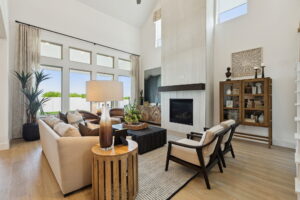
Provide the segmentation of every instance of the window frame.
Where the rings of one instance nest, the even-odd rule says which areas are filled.
[[[155,26],[155,34],[154,32],[155,36],[155,42],[154,40],[155,46],[154,44],[155,48],[161,48],[162,44],[162,19],[160,19],[154,22]],[[159,22],[160,20],[160,39],[157,38],[157,31],[158,33],[157,26],[157,22]]]
[[[69,57],[69,61],[71,62],[83,64],[90,65],[92,65],[92,51],[87,50],[78,48],[76,47],[71,46],[68,48],[69,52],[68,50]],[[71,49],[84,52],[89,53],[90,56],[89,63],[82,62],[76,61],[71,60],[71,51],[70,51]]]
[[[99,80],[97,78],[98,73],[99,74],[112,76],[112,80],[114,80],[115,76],[115,74],[106,73],[100,72],[96,72],[96,75],[95,80]]]
[[[116,68],[115,67],[115,57],[110,55],[103,54],[99,53],[96,53],[96,63],[94,63],[98,66],[107,68],[112,69]],[[103,65],[99,65],[97,62],[97,58],[98,54],[100,56],[108,57],[112,58],[112,67],[105,66]]]
[[[42,43],[46,43],[51,44],[56,46],[60,46],[61,47],[61,51],[60,54],[61,58],[50,57],[48,56],[41,55],[41,51],[40,54],[40,56],[43,57],[49,58],[53,59],[62,60],[64,59],[63,54],[63,44],[61,44],[54,42],[45,40],[41,40],[40,43],[40,49],[42,45]]]
[[[216,24],[222,24],[238,18],[244,16],[248,14],[249,10],[249,0],[247,0],[247,2],[234,7],[225,11],[221,12],[219,12],[220,8],[220,0],[217,1],[216,12]],[[242,6],[244,5],[247,5],[247,12],[238,16],[235,17],[221,22],[220,19],[220,14],[222,14],[222,13],[230,11]]]
[[[119,57],[118,60],[118,69],[123,70],[129,72],[133,71],[132,70],[132,64],[131,60],[127,59],[126,59]],[[131,67],[130,65],[131,69],[130,70],[124,69],[119,67],[119,60],[126,61],[126,62],[130,62],[131,63]],[[126,76],[126,75],[125,74],[125,76]]]

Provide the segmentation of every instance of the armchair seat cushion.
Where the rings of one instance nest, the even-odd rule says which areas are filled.
[[[198,166],[200,166],[200,164],[197,152],[196,153],[196,149],[194,149],[183,147],[176,145],[172,145],[171,154],[171,155],[180,159]],[[178,142],[184,144],[196,146],[200,146],[199,141],[196,141],[188,139],[181,139],[176,142]],[[210,157],[204,157],[205,166],[206,165],[207,165],[210,159]]]

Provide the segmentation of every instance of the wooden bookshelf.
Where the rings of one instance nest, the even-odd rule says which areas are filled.
[[[255,79],[250,79],[240,80],[226,81],[220,82],[220,122],[229,119],[233,119],[240,122],[241,125],[251,126],[262,127],[268,128],[268,136],[263,136],[247,133],[236,132],[235,136],[237,137],[260,141],[266,142],[270,148],[272,144],[272,78],[259,78]]]

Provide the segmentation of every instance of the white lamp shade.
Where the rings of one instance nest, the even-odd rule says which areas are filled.
[[[123,100],[123,83],[122,83],[118,81],[103,81],[94,80],[90,81],[86,81],[86,97],[87,101],[94,102],[95,102],[118,101]]]

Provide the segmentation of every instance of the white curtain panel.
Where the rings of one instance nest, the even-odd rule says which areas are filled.
[[[30,26],[19,24],[18,30],[17,41],[17,55],[15,63],[16,63],[14,70],[20,72],[24,71],[25,72],[32,72],[39,68],[40,60],[40,33],[39,29]],[[26,118],[24,102],[24,97],[21,91],[21,86],[17,78],[13,77],[12,100],[12,125],[11,129],[12,133],[12,138],[22,138],[22,125],[26,122]]]
[[[221,13],[232,9],[236,7],[244,4],[247,3],[248,0],[219,0],[219,6],[218,4],[219,9],[219,13]]]
[[[132,76],[133,80],[132,89],[134,97],[131,101],[134,101],[138,103],[139,97],[139,93],[140,89],[139,85],[140,79],[139,73],[140,65],[140,57],[135,55],[131,55],[130,57],[132,65]]]

